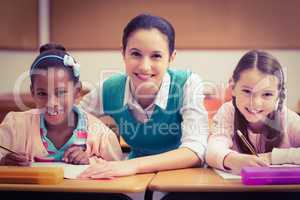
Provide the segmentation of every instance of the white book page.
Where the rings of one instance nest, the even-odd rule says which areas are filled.
[[[273,168],[280,167],[300,167],[300,165],[290,164],[282,164],[278,165],[271,165],[269,166]]]
[[[36,167],[62,167],[64,170],[64,178],[69,179],[77,179],[78,175],[82,173],[83,171],[89,167],[89,165],[74,165],[61,162],[35,162],[31,163],[31,166]]]
[[[239,175],[231,174],[231,173],[216,169],[213,169],[215,173],[222,177],[224,179],[233,179],[237,180],[241,179],[241,176]]]

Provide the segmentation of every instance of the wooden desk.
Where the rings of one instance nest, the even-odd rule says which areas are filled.
[[[151,180],[154,176],[154,174],[138,174],[138,175],[116,178],[112,180],[71,180],[65,179],[62,183],[54,185],[49,185],[27,184],[0,184],[0,191],[36,191],[59,192],[86,192],[121,193],[129,193],[144,192],[147,188],[147,187]]]
[[[152,191],[171,192],[236,192],[251,191],[260,192],[274,191],[278,192],[283,191],[294,191],[300,192],[300,185],[267,185],[255,186],[243,185],[240,180],[226,180],[214,173],[212,169],[194,168],[188,169],[175,170],[160,172],[154,177],[149,186]]]
[[[122,177],[111,180],[69,180],[65,179],[62,183],[54,185],[21,184],[0,184],[0,196],[5,193],[11,197],[10,199],[17,199],[20,197],[42,197],[43,200],[48,199],[59,199],[63,198],[72,199],[111,199],[131,199],[122,193],[134,193],[145,192],[148,185],[154,176],[154,174],[140,174],[135,176]]]
[[[124,153],[129,153],[131,150],[130,146],[126,143],[122,136],[120,136],[120,142],[121,148]]]

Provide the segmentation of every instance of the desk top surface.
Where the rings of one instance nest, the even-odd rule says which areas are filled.
[[[155,174],[140,174],[132,176],[125,177],[121,177],[110,180],[70,180],[66,179],[61,183],[53,185],[24,184],[0,184],[0,191],[33,191],[56,192],[90,192],[113,193],[129,193],[144,192]]]
[[[160,172],[154,177],[149,186],[151,190],[166,192],[213,192],[217,191],[221,192],[256,191],[300,191],[300,185],[259,185],[253,186],[245,185],[239,180],[226,180],[221,177],[215,173],[212,169],[196,168],[191,168],[189,169],[172,170],[168,171]]]
[[[300,191],[300,185],[272,185],[250,186],[243,185],[240,180],[225,180],[210,169],[196,168],[191,168],[189,169],[171,170],[157,173],[156,175],[152,173],[150,174],[141,174],[132,176],[116,178],[111,180],[69,180],[65,179],[62,183],[53,185],[23,184],[0,184],[0,191],[33,191],[56,192],[83,192],[116,193],[129,193],[144,192],[148,186],[152,190],[166,192],[214,192],[219,191],[219,192],[242,191]]]

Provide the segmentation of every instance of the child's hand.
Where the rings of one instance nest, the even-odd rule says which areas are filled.
[[[263,156],[258,157],[254,155],[244,154],[240,153],[232,152],[225,157],[224,162],[224,167],[227,168],[231,169],[233,173],[239,174],[242,168],[247,166],[250,167],[260,167],[269,166],[269,162],[267,160],[265,155],[268,155],[266,154],[262,154]]]
[[[25,153],[17,153],[19,154],[13,153],[9,153],[2,157],[1,161],[1,165],[18,166],[30,166],[31,161],[31,157],[27,154]]]
[[[65,152],[62,160],[67,163],[75,164],[79,165],[80,164],[89,164],[89,154],[86,152],[84,147],[80,146],[72,146],[65,151]]]
[[[271,165],[272,161],[271,163],[271,152],[267,153],[258,154],[260,155],[258,156],[262,159],[267,163],[269,164],[267,165]]]

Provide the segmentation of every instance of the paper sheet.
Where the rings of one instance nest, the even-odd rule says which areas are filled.
[[[242,178],[240,177],[242,176],[233,174],[226,172],[216,169],[213,169],[215,173],[216,173],[224,179],[235,179],[237,180]]]
[[[300,165],[290,164],[283,164],[279,165],[272,165],[269,167],[300,167]]]
[[[83,171],[89,167],[89,165],[74,165],[61,162],[34,162],[30,165],[32,166],[41,167],[62,167],[64,170],[64,178],[69,179],[76,179],[78,175],[82,173]]]

